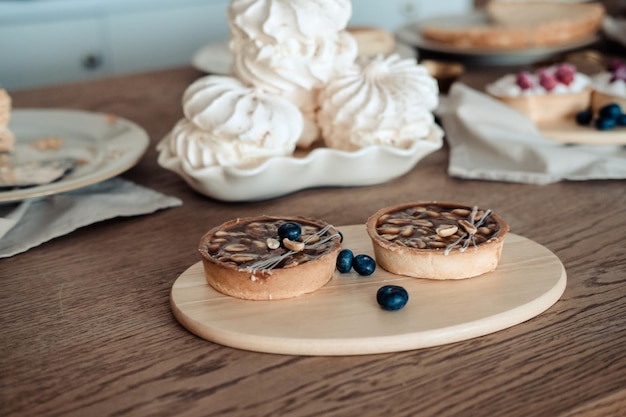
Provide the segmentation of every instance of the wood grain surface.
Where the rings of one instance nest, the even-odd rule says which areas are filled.
[[[85,227],[19,255],[0,260],[0,414],[6,416],[569,416],[615,415],[626,408],[626,184],[622,181],[563,182],[544,186],[461,180],[447,176],[447,149],[443,149],[425,158],[413,171],[386,184],[355,188],[331,188],[304,190],[278,199],[253,203],[221,203],[194,193],[179,177],[157,166],[155,145],[182,116],[180,100],[185,87],[202,74],[188,67],[164,71],[12,93],[15,106],[83,109],[117,114],[144,126],[151,138],[151,146],[144,158],[122,177],[183,200],[183,206],[143,216],[114,219]],[[493,208],[511,224],[511,231],[542,244],[558,256],[568,272],[568,285],[561,299],[548,311],[520,325],[471,340],[418,350],[365,356],[315,357],[264,354],[223,347],[192,335],[174,319],[169,306],[169,292],[177,277],[198,260],[197,244],[204,231],[233,217],[263,214],[315,216],[333,224],[360,224],[379,207],[417,200],[449,200]],[[470,68],[464,77],[469,85],[482,85],[507,69]]]

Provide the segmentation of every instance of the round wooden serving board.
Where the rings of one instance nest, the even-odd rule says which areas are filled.
[[[394,275],[379,267],[372,276],[364,277],[354,272],[341,274],[336,271],[332,280],[317,292],[286,300],[262,301],[246,301],[222,295],[207,284],[201,262],[196,263],[179,276],[171,289],[171,306],[175,317],[189,331],[207,340],[231,347],[260,352],[302,355],[355,355],[402,351],[434,346],[465,340],[502,330],[533,318],[549,308],[561,297],[566,285],[566,274],[562,263],[551,251],[535,242],[510,233],[506,238],[500,263],[495,271],[476,278],[456,281],[435,281]],[[401,285],[409,292],[409,301],[403,309],[391,312],[380,308],[375,299],[378,288],[387,284]],[[344,236],[343,247],[358,253],[373,254],[371,243],[363,224],[339,227]]]
[[[567,144],[590,145],[626,145],[626,128],[622,127],[617,127],[608,131],[601,131],[596,129],[593,125],[589,126],[579,126],[573,118],[571,119],[564,119],[547,122],[538,123],[537,127],[542,135],[550,139]]]

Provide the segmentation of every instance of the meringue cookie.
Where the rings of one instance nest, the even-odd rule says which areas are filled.
[[[297,107],[283,98],[269,94],[263,90],[243,85],[240,81],[232,77],[218,76],[207,76],[197,80],[188,87],[183,96],[183,110],[186,121],[179,122],[169,135],[170,150],[196,168],[204,167],[215,164],[225,166],[250,166],[270,157],[292,154],[303,131],[303,116]]]
[[[227,11],[232,34],[236,37],[246,37],[253,40],[258,40],[265,44],[282,43],[292,40],[305,41],[311,38],[322,37],[329,33],[334,33],[345,29],[352,14],[352,5],[350,0],[232,0]]]
[[[157,148],[158,151],[167,153],[171,157],[176,157],[185,163],[183,164],[189,167],[193,170],[203,169],[218,164],[213,150],[210,145],[212,139],[210,134],[202,130],[184,118],[177,122],[174,127],[159,144]]]
[[[330,78],[343,71],[354,63],[358,52],[358,46],[353,37],[345,31],[334,34],[303,40],[289,39],[279,44],[265,44],[260,41],[233,37],[230,42],[230,48],[234,58],[233,71],[234,75],[246,83],[265,88],[275,94],[296,92],[300,89],[308,90],[321,87],[327,83]]]
[[[261,146],[266,147],[270,145],[280,148],[289,148],[295,142],[302,132],[302,116],[298,108],[286,99],[272,95],[261,89],[253,87],[246,86],[235,78],[224,76],[206,76],[197,80],[188,87],[183,96],[183,112],[188,119],[203,130],[210,132],[213,136],[226,140],[235,140],[257,143]]]
[[[277,147],[267,143],[262,144],[238,140],[225,140],[199,128],[184,117],[174,127],[159,145],[158,150],[166,153],[170,157],[178,158],[182,162],[184,167],[192,171],[200,170],[214,166],[220,166],[224,167],[231,166],[242,168],[254,167],[270,157],[291,155],[294,149],[293,145],[289,146]]]
[[[372,145],[385,145],[404,148],[408,147],[417,140],[427,137],[435,120],[432,112],[438,103],[438,87],[435,79],[429,75],[427,69],[412,60],[403,60],[395,54],[385,58],[381,56],[368,60],[361,60],[343,74],[330,81],[326,87],[320,91],[318,121],[326,145],[331,148],[347,150],[354,150]]]

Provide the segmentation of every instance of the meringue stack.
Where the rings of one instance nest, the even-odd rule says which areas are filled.
[[[304,129],[298,141],[298,147],[307,148],[321,136],[316,118],[319,91],[334,77],[342,73],[354,63],[358,53],[356,40],[345,30],[352,13],[351,0],[232,0],[228,9],[231,38],[229,46],[234,57],[233,74],[245,83],[256,86],[290,101],[301,110],[304,120]]]
[[[186,89],[182,99],[184,116],[158,145],[160,163],[165,166],[175,164],[192,177],[200,171],[212,167],[252,168],[273,157],[293,155],[296,147],[309,148],[318,139],[331,149],[352,150],[379,145],[408,149],[418,140],[427,138],[433,130],[434,119],[432,112],[437,105],[438,91],[436,80],[429,75],[427,70],[413,59],[402,60],[398,55],[358,58],[358,44],[346,28],[352,13],[351,0],[231,0],[227,12],[231,35],[229,47],[234,58],[231,76],[206,76],[197,80]]]

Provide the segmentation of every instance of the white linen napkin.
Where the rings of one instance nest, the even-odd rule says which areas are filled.
[[[65,235],[83,226],[120,216],[131,216],[152,213],[160,209],[180,206],[182,201],[116,177],[100,183],[76,190],[43,198],[35,198],[16,204],[0,206],[1,212],[11,211],[0,219],[0,258],[9,257],[26,251],[54,238]]]
[[[566,180],[626,179],[626,147],[617,145],[568,145],[543,137],[533,123],[525,116],[493,98],[458,82],[451,87],[448,97],[444,98],[437,112],[441,119],[450,149],[450,157],[448,169],[449,175],[462,178],[537,184],[545,184]]]

